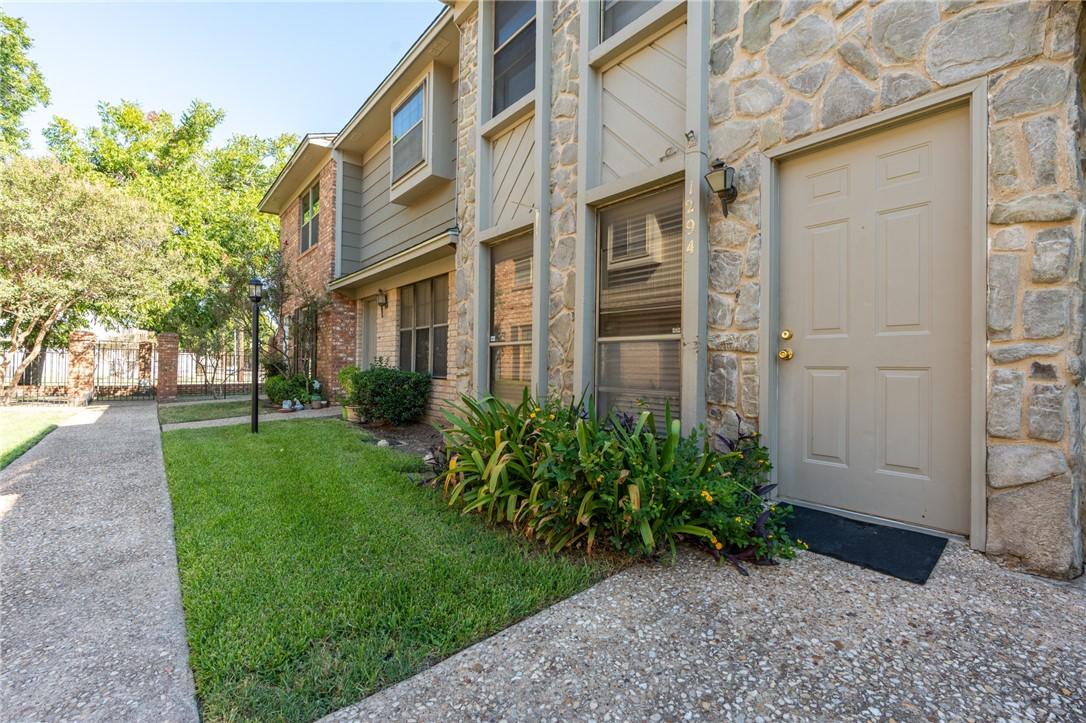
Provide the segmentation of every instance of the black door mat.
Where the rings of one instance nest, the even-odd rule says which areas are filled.
[[[924,584],[938,561],[947,542],[946,538],[928,534],[849,519],[841,516],[792,504],[795,516],[787,522],[786,528],[793,540],[799,539],[808,544],[811,551],[914,583]]]

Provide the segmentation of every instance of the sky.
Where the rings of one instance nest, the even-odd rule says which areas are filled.
[[[41,132],[56,114],[73,122],[79,129],[98,124],[97,102],[138,101],[145,110],[169,111],[178,116],[195,99],[204,100],[227,113],[211,142],[217,146],[236,133],[270,137],[281,133],[338,132],[444,7],[438,0],[337,2],[57,2],[0,0],[2,11],[27,21],[27,32],[34,44],[28,55],[37,63],[52,94],[50,106],[27,113],[23,124],[30,130],[33,156],[47,152]]]

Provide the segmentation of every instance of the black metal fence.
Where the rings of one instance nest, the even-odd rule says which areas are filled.
[[[148,400],[156,397],[157,367],[157,346],[154,342],[104,341],[95,344],[94,399],[100,401]]]
[[[177,366],[177,396],[225,396],[246,395],[250,393],[252,380],[251,360],[247,354],[235,350],[219,355],[209,355],[187,351],[179,352]],[[258,370],[258,385],[264,380],[262,370]]]
[[[69,354],[67,349],[44,349],[23,371],[13,391],[10,401],[14,403],[67,403],[67,395]],[[4,379],[10,379],[25,359],[28,352],[20,348],[8,361],[8,365],[4,372]]]

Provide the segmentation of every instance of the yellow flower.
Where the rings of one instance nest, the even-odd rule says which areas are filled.
[[[537,407],[533,410],[537,413],[539,413],[541,410],[541,408]]]
[[[456,468],[457,464],[457,457],[455,456],[449,460],[449,469],[451,470]]]
[[[741,517],[737,517],[735,518],[736,522],[742,522],[742,518]]]
[[[739,453],[738,456],[738,458],[743,459],[744,457],[745,456],[741,453]]]
[[[712,544],[716,544],[718,541],[716,537],[711,535],[710,540]]]
[[[603,475],[601,474],[597,477],[597,481],[601,483],[603,479]]]
[[[776,511],[776,507],[774,506],[770,506],[770,511]]]
[[[771,532],[768,536],[768,538],[772,539],[774,536]]]
[[[552,414],[548,417],[552,420],[554,420],[556,418],[554,414]]]
[[[535,414],[537,413],[533,412],[529,415],[531,419],[535,419],[537,415]]]
[[[722,549],[722,544],[718,542],[715,543],[715,548],[718,550]]]

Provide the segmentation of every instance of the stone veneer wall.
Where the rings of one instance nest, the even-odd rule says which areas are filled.
[[[726,219],[710,205],[709,414],[711,426],[734,427],[739,419],[758,420],[759,266],[761,248],[759,205],[761,151],[974,78],[989,79],[988,436],[988,550],[1033,571],[1066,577],[1081,569],[1082,550],[1079,508],[1083,474],[1081,435],[1083,297],[1081,261],[1083,257],[1082,180],[1076,140],[1082,130],[1082,97],[1075,71],[1081,64],[1081,7],[1076,3],[970,1],[912,2],[773,0],[740,3],[718,0],[713,3],[710,80],[710,158],[724,158],[737,168],[739,199]]]
[[[548,386],[568,398],[573,394],[573,365],[574,309],[576,281],[575,257],[578,240],[576,224],[578,135],[577,123],[579,80],[580,22],[580,4],[574,0],[559,0],[554,17],[551,61],[552,83],[550,103],[551,145],[549,150],[550,182],[551,245],[549,277]]]
[[[472,373],[474,358],[472,335],[475,320],[472,300],[476,289],[475,279],[476,227],[476,161],[479,79],[477,53],[479,16],[476,7],[469,15],[459,19],[460,34],[458,92],[457,181],[457,223],[459,230],[458,243],[455,259],[456,269],[450,295],[456,319],[450,314],[450,342],[455,328],[456,343],[450,345],[455,352],[450,359],[450,374],[455,367],[455,390],[457,394],[470,394],[474,392]]]
[[[355,363],[356,338],[355,301],[335,292],[328,293],[327,287],[334,277],[335,251],[335,210],[336,176],[335,162],[330,160],[319,174],[321,208],[319,220],[318,242],[304,253],[299,253],[299,225],[300,199],[296,199],[283,213],[280,220],[280,236],[282,256],[289,265],[291,276],[295,284],[314,298],[329,298],[330,304],[322,309],[318,321],[317,346],[317,375],[330,399],[335,400],[339,393],[338,372],[344,367]],[[296,295],[298,303],[284,310],[290,313],[301,303]]]

